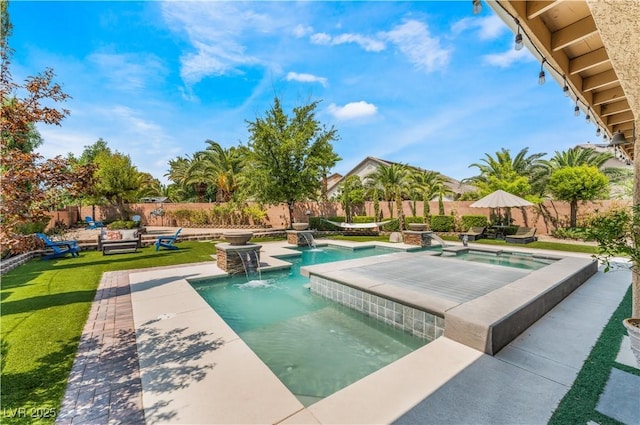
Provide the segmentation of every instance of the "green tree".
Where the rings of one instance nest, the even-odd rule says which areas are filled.
[[[366,176],[365,179],[369,187],[373,186],[377,187],[387,201],[395,203],[397,213],[400,225],[400,230],[402,230],[404,225],[404,217],[402,203],[404,196],[408,196],[411,191],[410,169],[406,165],[393,163],[388,166],[382,165],[374,172]]]
[[[539,153],[528,155],[528,148],[523,149],[512,158],[509,149],[502,148],[499,152],[495,152],[495,157],[487,153],[480,163],[473,163],[468,167],[476,167],[480,171],[480,175],[464,180],[476,186],[480,195],[484,196],[496,190],[500,189],[524,198],[529,198],[534,194],[541,195],[544,191],[545,166],[541,159],[546,153]]]
[[[248,155],[248,151],[245,146],[237,147],[224,148],[216,142],[208,139],[206,142],[209,146],[205,149],[205,154],[209,163],[208,169],[211,174],[211,179],[215,182],[216,188],[216,201],[221,202],[227,202],[232,200],[239,201],[238,194],[245,162]]]
[[[364,188],[361,180],[358,175],[352,175],[345,178],[345,179],[338,187],[339,192],[338,199],[341,203],[345,212],[346,220],[348,222],[352,222],[353,210],[353,206],[364,203]]]
[[[254,121],[248,121],[250,169],[247,175],[247,181],[250,193],[259,201],[269,203],[287,202],[290,224],[293,220],[294,203],[316,197],[321,192],[322,171],[336,161],[337,157],[333,151],[332,142],[338,140],[337,130],[332,127],[328,129],[319,123],[315,116],[318,101],[294,108],[292,117],[287,116],[282,108],[280,100],[276,96],[273,106],[266,113],[264,118],[258,118]]]
[[[575,228],[577,221],[578,201],[592,200],[601,197],[606,194],[608,186],[608,178],[594,166],[586,165],[563,167],[553,171],[549,179],[548,187],[553,196],[557,199],[566,201],[570,203],[570,226]]]
[[[115,207],[118,212],[120,219],[124,220],[128,218],[128,213],[125,206],[125,202],[131,202],[136,200],[136,194],[139,188],[140,174],[135,166],[133,165],[129,156],[118,152],[112,153],[104,151],[97,154],[95,159],[95,163],[98,167],[95,174],[97,195],[102,197],[109,203]]]

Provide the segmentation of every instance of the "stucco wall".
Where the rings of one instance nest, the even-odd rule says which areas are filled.
[[[131,215],[137,214],[141,216],[143,224],[151,226],[176,226],[177,224],[170,216],[170,212],[181,209],[198,210],[211,210],[216,203],[168,203],[161,205],[168,214],[164,217],[154,217],[150,212],[160,207],[160,204],[132,204],[128,205]],[[341,205],[334,203],[301,202],[296,204],[294,211],[294,221],[302,222],[307,221],[307,211],[312,216],[330,217],[344,215]],[[528,207],[524,209],[525,216],[520,208],[511,208],[511,215],[517,225],[526,225],[530,227],[536,227],[539,234],[549,234],[553,228],[552,222],[543,218],[537,207]],[[50,226],[54,225],[56,221],[64,222],[68,225],[94,214],[94,209],[90,206],[84,206],[80,210],[76,207],[71,207],[66,210],[53,212]],[[445,214],[449,215],[453,212],[458,218],[464,215],[489,215],[490,210],[483,208],[470,208],[471,201],[444,201]],[[628,201],[605,200],[582,203],[578,206],[578,217],[584,217],[596,211],[605,211],[615,206],[624,205],[629,205]],[[266,226],[273,228],[284,228],[288,226],[288,213],[286,204],[268,207]],[[561,222],[567,223],[569,215],[569,204],[565,202],[551,201],[546,201],[543,206],[550,216]],[[116,220],[116,213],[113,208],[103,207],[95,207],[95,220]],[[373,215],[373,202],[367,202],[363,207],[354,211],[358,215]],[[380,209],[385,219],[390,217],[388,202],[380,202]],[[411,216],[411,201],[404,201],[403,206],[405,216]],[[432,214],[438,214],[438,201],[430,201],[430,209]],[[423,212],[422,201],[417,201],[416,206],[416,213],[419,217]]]

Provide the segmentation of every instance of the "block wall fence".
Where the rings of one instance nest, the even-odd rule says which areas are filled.
[[[153,226],[177,227],[181,224],[171,217],[171,212],[178,210],[210,210],[217,204],[213,203],[174,203],[154,204],[141,203],[127,205],[131,215],[141,215],[143,225]],[[93,216],[97,220],[114,220],[118,217],[113,207],[90,206],[70,207],[64,210],[50,212],[51,218],[49,227],[53,226],[56,221],[70,225],[83,220],[85,216]],[[294,221],[307,222],[307,211],[313,216],[327,217],[344,215],[343,207],[338,203],[328,202],[303,202],[295,204],[294,215]],[[553,229],[552,223],[548,221],[538,212],[538,207],[527,207],[525,208],[511,208],[511,214],[515,224],[531,227],[537,227],[537,234],[549,234]],[[465,215],[484,215],[488,217],[491,209],[485,208],[471,208],[472,201],[444,201],[445,214],[449,216],[452,212],[458,217]],[[584,202],[580,204],[578,210],[578,216],[582,217],[600,211],[605,211],[618,206],[629,206],[631,201],[609,200]],[[286,204],[267,206],[267,218],[264,225],[269,228],[287,228],[288,211]],[[545,201],[542,205],[551,216],[563,222],[568,222],[570,208],[568,202],[552,201]],[[354,214],[374,216],[373,202],[366,202],[364,206],[356,210]],[[390,217],[388,202],[380,202],[380,209],[385,219]],[[403,209],[405,216],[411,216],[412,201],[404,201]],[[150,213],[161,206],[166,213],[164,217],[155,217]],[[421,216],[423,209],[423,202],[419,200],[416,204],[416,215]],[[438,212],[438,201],[430,201],[430,209],[433,214]]]

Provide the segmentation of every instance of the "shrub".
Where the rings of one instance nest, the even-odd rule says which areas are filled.
[[[389,222],[390,223],[385,224],[382,226],[382,230],[386,232],[396,232],[400,231],[399,219],[394,219]]]
[[[353,219],[353,223],[370,223],[375,222],[375,218],[372,216],[354,216]]]
[[[45,222],[29,222],[31,223],[26,223],[18,225],[15,229],[17,234],[27,235],[35,233],[44,233],[47,223]]]
[[[414,217],[408,216],[410,217],[405,217],[405,225],[407,225],[410,223],[424,223],[424,217],[420,217],[416,216]]]
[[[466,231],[472,227],[488,227],[488,218],[484,215],[463,215],[461,218],[461,230]]]
[[[137,227],[136,222],[132,221],[128,221],[119,220],[115,221],[114,221],[107,225],[107,228],[111,230],[128,229],[132,229]]]
[[[267,213],[265,209],[257,205],[248,205],[244,207],[243,211],[245,215],[251,223],[247,223],[249,224],[260,225],[264,224],[265,220],[267,217]]]
[[[310,217],[309,219],[310,227],[319,231],[329,231],[342,230],[339,227],[327,222],[326,220],[337,222],[345,222],[346,218],[343,216],[337,216],[335,217],[329,217],[325,218],[317,217]]]
[[[583,240],[589,240],[589,232],[587,228],[579,228],[581,227],[573,228],[564,228],[556,228],[551,231],[551,235],[556,238],[560,239]]]
[[[435,215],[431,217],[431,221],[430,226],[432,231],[437,232],[449,232],[453,230],[454,226],[454,217],[445,215]]]
[[[169,216],[174,218],[177,221],[178,225],[182,226],[187,224],[190,222],[191,212],[190,210],[186,209],[181,209],[169,212]]]
[[[191,211],[190,218],[191,225],[192,224],[198,226],[202,226],[207,225],[210,223],[209,216],[206,211],[202,210],[193,210],[195,211]]]

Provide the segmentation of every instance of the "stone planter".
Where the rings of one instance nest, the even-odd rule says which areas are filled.
[[[224,239],[230,243],[228,244],[235,246],[242,245],[246,245],[249,240],[253,237],[253,232],[227,232],[223,234]]]
[[[292,223],[292,226],[294,230],[299,231],[305,230],[309,227],[309,223]]]
[[[410,223],[408,224],[409,230],[416,231],[423,231],[427,229],[427,225],[424,223]]]
[[[635,356],[637,363],[640,368],[640,318],[628,318],[623,321],[623,324],[627,330],[630,340],[631,349]]]

